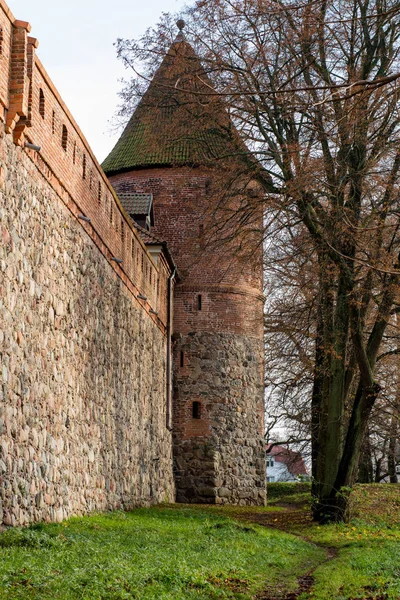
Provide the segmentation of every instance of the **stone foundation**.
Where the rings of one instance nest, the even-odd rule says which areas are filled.
[[[261,428],[263,407],[260,401],[262,397],[262,365],[260,359],[262,355],[262,342],[243,335],[204,333],[181,335],[175,346],[174,417],[174,451],[177,500],[181,502],[226,503],[244,505],[265,504],[265,455],[264,442]],[[193,418],[193,402],[197,402],[200,418]]]

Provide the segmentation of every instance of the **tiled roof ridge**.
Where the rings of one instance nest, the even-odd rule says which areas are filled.
[[[149,197],[153,198],[153,194],[152,193],[142,192],[126,192],[122,191],[117,193],[117,194],[119,197],[123,196],[136,197],[134,196],[141,197]]]

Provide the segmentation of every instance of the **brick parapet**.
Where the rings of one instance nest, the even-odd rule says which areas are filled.
[[[0,100],[5,108],[6,130],[14,135],[14,142],[24,148],[25,142],[40,146],[40,154],[28,148],[24,150],[35,163],[51,185],[69,206],[74,216],[82,215],[90,220],[90,224],[80,219],[81,225],[97,244],[107,259],[135,296],[144,295],[148,301],[137,300],[164,331],[166,323],[165,299],[158,297],[159,290],[167,288],[161,278],[169,277],[164,268],[161,272],[151,257],[96,159],[88,143],[59,94],[41,62],[36,55],[37,40],[28,36],[30,29],[29,23],[15,20],[5,3],[1,0],[0,7],[0,25],[3,30],[3,44],[0,65]],[[117,264],[112,258],[121,259],[122,263]]]
[[[0,0],[0,8],[3,13],[4,13],[5,17],[9,20],[10,24],[14,23],[15,19],[15,18],[8,6],[4,0]]]

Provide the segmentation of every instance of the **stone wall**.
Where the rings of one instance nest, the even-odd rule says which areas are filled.
[[[174,422],[174,448],[177,501],[185,502],[229,503],[243,505],[265,503],[265,459],[260,398],[262,394],[262,342],[243,336],[202,332],[183,335],[175,344],[175,355]],[[193,402],[197,402],[198,417],[193,419]],[[180,366],[182,351],[185,358],[185,364]]]
[[[171,435],[166,426],[166,342],[164,326],[133,293],[128,280],[118,265],[106,260],[106,249],[87,224],[74,217],[73,199],[65,193],[62,199],[44,174],[22,148],[14,145],[10,135],[0,139],[2,183],[0,194],[0,445],[1,517],[6,525],[24,524],[37,520],[60,520],[70,515],[174,499]]]

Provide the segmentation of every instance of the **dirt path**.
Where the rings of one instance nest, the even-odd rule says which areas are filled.
[[[266,589],[255,596],[254,600],[297,600],[301,594],[311,591],[314,581],[313,573],[317,567],[336,558],[337,554],[337,549],[332,547],[327,547],[321,544],[317,544],[293,529],[304,527],[312,523],[312,516],[310,511],[298,506],[297,504],[279,504],[278,507],[285,510],[273,511],[266,513],[249,512],[238,518],[244,520],[253,522],[259,525],[280,530],[300,538],[305,541],[313,544],[324,550],[326,554],[325,560],[320,563],[310,571],[298,578],[298,585],[297,589],[291,592],[286,592],[278,586],[272,587],[268,586]]]

